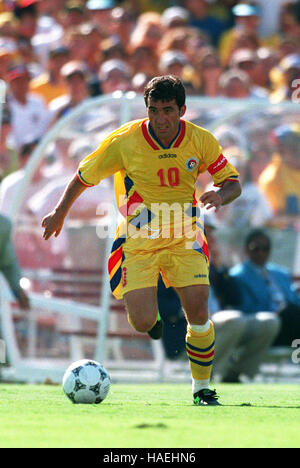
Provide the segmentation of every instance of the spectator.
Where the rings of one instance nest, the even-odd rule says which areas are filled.
[[[161,39],[163,35],[163,28],[161,22],[161,16],[157,13],[152,12],[148,12],[139,16],[136,23],[135,27],[132,32],[130,39],[129,45],[129,49],[135,49],[136,47],[143,46],[151,48],[155,51],[158,47]]]
[[[0,214],[0,271],[4,276],[13,294],[22,310],[28,310],[30,307],[30,302],[25,290],[20,286],[21,273],[18,261],[11,240],[11,232],[12,228],[10,220],[7,217]]]
[[[248,316],[240,306],[241,301],[239,285],[232,276],[228,275],[228,268],[223,264],[220,250],[214,232],[217,226],[211,214],[205,216],[206,236],[210,251],[210,281],[212,285],[209,301],[209,306],[216,332],[216,342],[214,372],[216,377],[220,380],[233,383],[239,382],[242,374],[251,379],[255,377],[266,351],[272,344],[279,330],[279,319],[271,313],[258,313]]]
[[[298,98],[299,90],[297,93],[297,88],[299,88],[300,78],[300,54],[293,54],[287,56],[280,61],[279,67],[281,68],[282,76],[282,85],[275,91],[271,94],[270,99],[272,103],[276,103],[281,102],[287,100],[292,100],[295,93]]]
[[[300,32],[300,0],[296,1],[291,1],[284,5],[281,11],[280,18],[280,31],[286,36],[296,38],[299,42]]]
[[[112,36],[117,36],[124,49],[129,43],[131,34],[134,28],[136,19],[134,15],[131,11],[120,6],[114,8],[111,12],[112,27],[111,28]]]
[[[128,48],[129,59],[128,57],[128,65],[130,66],[133,75],[139,73],[144,73],[151,77],[151,76],[159,74],[158,69],[158,58],[155,50],[148,46],[133,46],[133,45]]]
[[[99,73],[100,83],[101,89],[104,94],[111,93],[118,90],[125,91],[131,90],[131,81],[130,70],[126,62],[115,59],[104,62],[100,68]]]
[[[235,70],[234,69],[223,72],[219,79],[220,95],[229,98],[242,99],[251,97],[251,83],[249,78],[247,74],[241,70]]]
[[[251,97],[261,98],[268,99],[269,93],[266,88],[260,86],[261,78],[262,80],[263,70],[261,66],[260,60],[256,52],[249,49],[239,49],[231,55],[230,64],[230,68],[236,68],[245,72],[246,72],[249,77],[252,84],[251,93]]]
[[[36,55],[40,57],[41,65],[45,66],[48,56],[49,49],[57,46],[59,42],[61,42],[64,32],[62,27],[54,18],[44,14],[43,13],[39,15],[38,0],[32,0],[22,3],[16,3],[14,10],[14,14],[17,20],[16,31],[16,36],[18,40],[22,39],[30,42]]]
[[[64,20],[63,24],[65,29],[74,28],[75,28],[87,21],[87,13],[84,6],[83,2],[81,2],[77,0],[70,0],[72,1],[67,1],[64,10],[65,14],[64,16]]]
[[[223,70],[220,64],[219,59],[217,53],[215,49],[211,47],[205,47],[199,51],[197,59],[193,61],[194,70],[192,74],[192,82],[194,86],[197,90],[197,93],[205,96],[212,97],[217,97],[220,91],[219,88],[219,80]]]
[[[49,127],[52,116],[44,101],[41,97],[30,92],[29,86],[30,80],[30,73],[25,65],[20,64],[10,67],[7,73],[6,79],[9,84],[9,88],[7,100],[12,116],[12,136],[15,147],[18,149],[30,139],[35,140],[40,139],[45,133]]]
[[[61,70],[63,66],[68,60],[69,54],[69,49],[63,46],[62,46],[51,49],[49,53],[49,58],[47,66],[47,72],[44,73],[36,78],[32,79],[30,83],[30,90],[36,94],[39,94],[44,100],[48,104],[52,100],[67,93],[67,88],[64,80],[61,74]]]
[[[211,42],[214,46],[218,45],[221,35],[225,32],[226,28],[226,24],[219,19],[209,14],[209,0],[185,0],[184,3],[185,8],[188,10],[190,16],[189,20],[189,24],[194,27],[196,27],[202,31],[210,38]]]
[[[183,27],[188,25],[189,16],[189,12],[185,8],[174,6],[175,7],[170,7],[164,10],[161,16],[161,18],[162,26],[166,29],[178,27]]]
[[[49,107],[56,117],[58,119],[67,114],[70,110],[74,108],[90,97],[87,76],[87,68],[84,62],[74,60],[66,63],[61,70],[61,74],[65,81],[68,93],[53,100],[49,103]]]
[[[1,178],[5,177],[9,173],[16,169],[16,162],[13,156],[13,151],[10,151],[8,145],[8,138],[10,134],[12,129],[11,120],[11,113],[7,105],[4,105],[2,109],[2,121],[0,135],[0,172]]]
[[[290,275],[286,270],[279,266],[268,262],[271,252],[272,247],[270,238],[263,230],[253,230],[248,235],[245,242],[245,248],[246,260],[242,263],[235,266],[229,271],[230,277],[236,281],[240,291],[240,299],[239,308],[250,317],[262,311],[270,313],[275,317],[280,319],[280,330],[273,344],[278,345],[291,346],[292,341],[300,336],[300,322],[299,318],[300,310],[300,297],[293,286]]]
[[[111,14],[112,10],[116,7],[116,0],[88,0],[86,4],[87,11],[91,21],[98,25],[105,38],[106,37],[109,36],[112,30],[112,19]]]
[[[166,31],[163,35],[159,45],[158,52],[160,56],[163,53],[168,50],[177,50],[185,53],[192,63],[197,57],[202,48],[209,45],[209,41],[207,37],[196,28],[188,26],[186,27],[177,27]]]
[[[300,196],[300,161],[299,157],[300,129],[299,125],[294,124],[282,125],[276,128],[273,134],[276,150],[271,161],[261,174],[258,182],[261,189],[267,198],[275,214],[280,215],[289,214],[287,215],[299,216]]]
[[[234,41],[236,40],[236,36],[240,34],[240,30],[244,33],[251,34],[258,38],[259,38],[258,29],[260,21],[260,17],[259,8],[251,4],[243,3],[237,5],[232,9],[235,19],[235,23],[234,27],[225,32],[222,36],[219,44],[219,48],[221,63],[226,66],[228,65],[233,48]]]
[[[15,57],[16,47],[14,43],[12,47],[7,46],[9,45],[0,45],[0,79],[5,80],[6,78],[7,71],[11,63]]]
[[[161,54],[159,64],[159,70],[162,75],[173,75],[179,77],[183,81],[186,91],[187,95],[196,94],[196,90],[191,82],[186,79],[185,72],[188,64],[188,60],[185,54],[179,51],[173,50],[169,50]]]

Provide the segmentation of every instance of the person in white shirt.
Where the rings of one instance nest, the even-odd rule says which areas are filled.
[[[39,96],[29,92],[30,75],[26,66],[22,64],[11,66],[7,73],[6,79],[9,84],[9,89],[7,99],[8,105],[10,109],[12,118],[12,132],[11,134],[13,143],[18,151],[23,145],[30,141],[38,140],[45,134],[50,125],[52,120],[52,116],[43,99]]]

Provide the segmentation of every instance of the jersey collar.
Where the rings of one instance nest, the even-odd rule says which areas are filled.
[[[173,147],[178,148],[181,143],[185,135],[186,128],[186,124],[184,120],[180,119],[179,129],[175,137],[168,146],[164,146],[160,140],[155,136],[151,129],[150,124],[148,119],[142,122],[142,132],[144,137],[150,146],[155,150],[166,149]]]

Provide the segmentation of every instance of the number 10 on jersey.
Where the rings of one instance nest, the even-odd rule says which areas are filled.
[[[179,174],[179,170],[176,166],[172,168],[167,169],[169,170],[161,169],[157,172],[157,174],[160,179],[160,185],[166,187],[170,186],[173,187],[178,186],[180,182]]]

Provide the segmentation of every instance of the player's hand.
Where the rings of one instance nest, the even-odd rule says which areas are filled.
[[[58,211],[54,211],[49,214],[43,218],[42,222],[42,226],[44,229],[43,238],[47,240],[54,234],[56,238],[60,233],[64,223],[64,216],[62,216]]]
[[[207,209],[215,208],[217,212],[220,207],[222,204],[222,199],[218,192],[214,191],[210,191],[203,193],[199,199]]]

